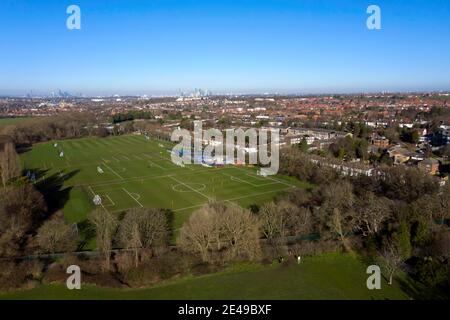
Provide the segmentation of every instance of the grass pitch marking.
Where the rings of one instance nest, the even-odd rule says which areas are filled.
[[[161,169],[166,170],[167,170],[167,169],[149,160],[147,161],[153,166],[155,166]]]
[[[201,195],[211,201],[213,200],[212,198],[193,188],[179,180],[172,176],[168,176],[172,179],[180,184],[181,184],[195,192]]]
[[[280,190],[272,190],[265,192],[258,193],[244,196],[237,197],[229,199],[223,200],[224,201],[233,203],[232,201],[240,200],[242,199],[254,197],[267,194],[280,192],[285,191],[290,189],[288,188]],[[199,208],[205,205],[205,203],[202,204],[186,207],[173,210],[175,212],[177,212],[195,208]]]
[[[88,186],[89,189],[94,196],[97,194],[93,191],[93,190],[91,186]],[[100,204],[105,211],[109,212],[109,211],[103,204],[102,202],[101,204]]]
[[[173,191],[184,193],[185,192],[190,192],[192,191],[182,190],[181,190],[177,187],[181,186],[185,186],[182,184],[176,184],[178,185],[173,185],[172,188]],[[195,185],[200,187],[195,190],[200,191],[206,189],[206,185],[202,183],[191,183],[188,185]]]
[[[106,199],[110,202],[107,204],[103,204],[103,200],[102,202],[102,205],[105,207],[114,207],[116,205],[113,200],[112,200],[108,194],[100,194],[100,196],[102,199]]]
[[[292,188],[296,188],[296,186],[288,183],[284,181],[276,179],[272,177],[268,176],[267,176],[263,178],[270,180],[271,180],[277,183],[283,184]],[[249,173],[244,170],[240,168],[237,167],[235,168],[244,172],[246,172],[247,175]]]
[[[133,196],[133,195],[124,188],[121,189],[125,191],[125,193],[126,193],[137,203],[138,203],[140,207],[145,207],[134,197]]]
[[[105,163],[104,162],[105,167],[106,167],[117,176],[122,180],[124,180],[124,178],[115,171]]]
[[[255,184],[237,177],[225,173],[221,173],[224,175],[230,177],[231,180],[233,181],[237,181],[243,183],[245,183],[251,185],[251,186],[257,188],[255,187],[259,187],[276,184],[278,182],[271,182],[263,184]]]

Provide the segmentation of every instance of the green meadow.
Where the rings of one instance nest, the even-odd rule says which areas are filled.
[[[408,298],[397,281],[390,287],[383,278],[380,290],[368,290],[366,284],[366,264],[354,256],[338,254],[331,254],[304,258],[301,264],[282,265],[276,264],[265,266],[258,264],[245,264],[237,265],[221,273],[197,277],[189,277],[175,280],[151,288],[135,289],[115,289],[86,285],[79,290],[68,290],[65,286],[57,284],[44,285],[33,289],[0,294],[0,299],[168,299],[172,300],[183,299],[232,299],[236,300],[247,299],[285,299],[292,300],[296,299],[373,300],[402,300]]]

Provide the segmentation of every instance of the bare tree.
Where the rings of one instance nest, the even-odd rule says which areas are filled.
[[[230,259],[234,259],[242,257],[253,260],[260,255],[259,232],[259,222],[253,214],[248,210],[242,208],[237,205],[229,205],[224,214],[220,215],[219,224],[217,227],[223,231],[221,233],[225,243],[229,250]]]
[[[340,183],[334,183],[323,188],[322,193],[323,200],[321,209],[324,213],[325,222],[332,234],[337,234],[345,249],[351,250],[346,238],[355,228],[355,216],[353,206],[355,202],[355,196],[354,196],[351,183],[346,182]]]
[[[212,253],[223,252],[227,258],[232,260],[244,257],[250,259],[255,259],[260,254],[259,235],[259,223],[256,217],[249,211],[234,204],[213,203],[213,202],[206,205],[192,214],[188,222],[185,223],[181,229],[178,241],[182,249],[189,252],[200,255],[203,261],[210,261]]]
[[[137,267],[139,262],[139,251],[143,248],[152,248],[164,246],[167,244],[168,234],[167,220],[163,211],[158,209],[136,208],[128,211],[120,223],[118,234],[119,241],[125,248],[132,249],[134,253],[135,266]]]
[[[392,285],[394,276],[397,271],[403,262],[404,260],[401,253],[397,246],[393,242],[389,241],[383,247],[380,253],[382,259],[382,263],[387,274],[388,280],[388,285]]]
[[[40,249],[44,252],[49,252],[51,253],[72,251],[76,249],[77,245],[77,235],[73,228],[73,226],[65,221],[62,214],[56,213],[53,217],[46,221],[39,229],[37,235],[37,239]]]
[[[384,222],[388,219],[391,214],[391,209],[389,205],[390,200],[386,198],[380,198],[376,196],[371,192],[368,192],[358,203],[356,212],[357,228],[362,232],[363,236],[367,236],[377,234],[381,229]]]
[[[261,223],[263,235],[268,239],[271,239],[278,235],[282,233],[284,226],[283,218],[281,214],[279,214],[278,208],[274,202],[270,202],[263,205],[260,210],[259,216]]]
[[[8,182],[14,178],[19,177],[21,171],[19,158],[16,152],[13,144],[9,142],[4,144],[4,148],[2,152],[0,152],[0,159],[1,175],[3,187],[5,187]]]
[[[116,229],[118,224],[117,219],[114,215],[103,209],[97,209],[90,213],[89,219],[90,223],[95,227],[96,232],[96,236],[97,246],[103,255],[105,260],[105,269],[109,270],[110,266],[110,262],[112,242]]]
[[[42,217],[46,209],[44,198],[32,185],[26,184],[22,184],[18,186],[8,186],[0,190],[0,232],[8,229],[18,237],[20,237],[34,226]]]
[[[259,213],[259,219],[261,223],[261,228],[264,235],[269,240],[277,237],[285,237],[288,235],[296,235],[303,232],[304,233],[309,232],[311,221],[311,213],[309,209],[305,207],[300,207],[288,200],[282,200],[276,203],[270,202],[262,206]]]
[[[215,219],[216,219],[215,214],[209,205],[206,205],[193,213],[188,220],[182,227],[178,238],[178,242],[182,249],[185,251],[200,255],[202,261],[206,262],[210,260],[210,252],[215,241],[219,249],[220,247],[220,237],[216,234]]]

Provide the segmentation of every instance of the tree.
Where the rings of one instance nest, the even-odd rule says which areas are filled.
[[[45,222],[39,229],[37,235],[37,240],[41,251],[46,252],[52,253],[59,252],[70,252],[76,249],[77,245],[77,235],[73,228],[71,224],[67,223],[64,219],[62,214],[57,213],[57,214]]]
[[[16,152],[13,144],[8,142],[4,146],[4,150],[0,154],[0,161],[1,175],[3,187],[5,187],[7,183],[11,180],[20,176],[21,169],[20,168],[20,163],[19,158]]]
[[[382,258],[382,263],[387,274],[388,280],[388,285],[392,285],[394,276],[397,271],[404,260],[398,248],[395,244],[390,241],[388,241],[383,247],[380,253],[380,257]]]
[[[8,186],[0,191],[0,232],[7,230],[9,230],[17,236],[20,237],[35,226],[43,217],[44,213],[46,210],[46,205],[42,194],[35,190],[33,186],[29,184],[22,184],[18,186]]]
[[[408,259],[411,255],[412,253],[411,238],[410,226],[409,223],[405,221],[401,221],[399,226],[397,230],[392,236],[392,241],[394,242],[398,252],[403,258],[404,260]]]
[[[178,240],[180,247],[185,251],[200,255],[202,261],[206,262],[210,260],[212,255],[216,253],[222,253],[226,259],[231,260],[242,258],[254,259],[260,254],[259,233],[259,223],[255,216],[248,210],[242,208],[234,204],[227,204],[215,202],[211,202],[193,213],[190,218],[182,227],[180,233]]]
[[[446,219],[448,219],[450,215],[450,183],[447,182],[443,188],[440,191],[437,197],[438,197],[437,202],[437,211],[434,217],[436,219],[440,222],[438,223],[444,224]]]
[[[223,242],[225,242],[225,246],[228,250],[228,258],[234,260],[232,259],[244,258],[252,260],[258,257],[260,253],[259,234],[259,223],[255,216],[248,210],[244,209],[237,205],[233,204],[228,206],[224,214],[220,215],[218,228],[223,232]]]
[[[284,217],[280,214],[276,205],[274,202],[269,202],[261,207],[260,211],[259,216],[261,223],[262,231],[264,235],[267,239],[271,239],[278,235],[283,234],[284,224]]]
[[[357,224],[357,228],[362,232],[363,236],[369,236],[377,234],[381,229],[384,222],[388,219],[391,214],[391,210],[389,204],[390,200],[386,198],[380,198],[376,196],[371,192],[367,192],[357,203],[356,216]]]
[[[139,261],[139,251],[143,248],[152,248],[161,247],[167,245],[168,235],[167,219],[163,211],[157,209],[138,208],[128,210],[120,224],[118,234],[119,241],[121,245],[128,249],[132,249],[134,252],[135,265],[137,268]]]
[[[102,254],[105,260],[105,269],[109,271],[110,265],[110,258],[111,254],[112,240],[116,230],[118,224],[117,219],[114,215],[103,209],[95,209],[89,216],[89,220],[91,224],[95,227],[96,233],[96,240],[97,246],[99,250]]]
[[[274,202],[270,202],[262,206],[260,210],[259,217],[262,231],[265,237],[270,240],[276,237],[285,237],[289,235],[297,235],[302,232],[305,233],[309,232],[311,221],[311,211],[307,208],[298,206],[288,200],[282,200],[275,203]]]
[[[321,211],[324,212],[325,223],[332,235],[337,234],[344,247],[349,250],[350,250],[349,244],[347,243],[346,236],[354,230],[356,221],[353,206],[355,201],[355,197],[353,193],[353,187],[349,182],[345,181],[341,183],[333,183],[330,185],[324,186],[321,191],[322,201]]]
[[[216,234],[216,224],[215,220],[216,218],[212,209],[209,205],[205,205],[204,207],[194,212],[186,223],[182,226],[178,240],[180,247],[185,251],[200,255],[202,261],[206,262],[210,260],[210,252],[215,241],[219,250],[220,248],[220,241],[219,234]],[[219,242],[215,239],[219,237]]]

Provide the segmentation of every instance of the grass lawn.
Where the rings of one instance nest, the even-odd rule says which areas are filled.
[[[104,209],[117,214],[129,208],[138,207],[170,208],[174,214],[172,226],[176,231],[193,211],[210,200],[232,201],[246,207],[255,204],[260,204],[270,200],[279,193],[294,188],[312,188],[309,184],[285,176],[265,177],[257,176],[255,167],[242,167],[230,166],[210,168],[199,165],[189,165],[183,168],[173,164],[170,159],[171,143],[152,140],[147,140],[142,136],[125,136],[102,138],[88,138],[57,141],[35,145],[31,150],[21,155],[24,171],[37,172],[36,187],[46,195],[46,200],[56,209],[62,209],[68,220],[74,223],[81,223],[86,220],[86,216],[94,207],[92,199],[96,195],[100,195]]]
[[[68,290],[64,285],[47,285],[28,290],[5,294],[0,294],[0,299],[172,299],[286,299],[290,300],[299,299],[408,299],[407,295],[395,284],[391,287],[383,280],[381,290],[368,290],[366,286],[366,265],[358,259],[349,255],[331,254],[307,258],[304,258],[300,265],[281,265],[275,264],[270,266],[252,265],[240,265],[221,273],[193,278],[179,279],[166,284],[155,287],[143,289],[109,289],[86,285],[80,290]]]

